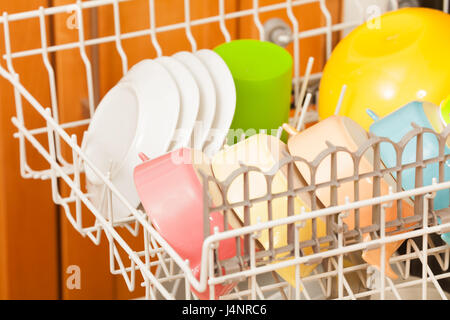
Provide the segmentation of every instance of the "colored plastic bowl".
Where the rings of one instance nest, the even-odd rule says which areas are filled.
[[[146,161],[135,168],[134,179],[137,191],[145,210],[155,228],[175,251],[184,259],[189,260],[191,268],[195,277],[199,278],[202,248],[204,239],[203,222],[203,200],[202,183],[198,171],[202,169],[205,173],[212,174],[207,160],[201,152],[183,148],[154,159]],[[228,239],[219,242],[219,259],[226,259],[236,256],[236,239]],[[223,216],[218,212],[212,212],[210,216],[211,235],[216,226],[220,231],[224,231]],[[215,285],[215,294],[216,298],[229,292],[234,287],[236,283]],[[210,183],[209,188],[214,204],[221,203],[217,186]],[[209,299],[209,286],[203,293],[193,290],[200,299]],[[229,223],[234,227],[240,227],[233,224],[238,220],[228,219]]]
[[[337,147],[346,147],[350,152],[354,152],[369,139],[365,130],[355,122],[346,117],[338,116],[332,116],[290,137],[288,141],[289,152],[294,156],[302,157],[311,163],[328,147],[327,141]],[[350,155],[345,152],[337,152],[337,179],[355,176],[354,163]],[[327,156],[318,165],[315,176],[315,184],[330,182],[331,164],[331,157]],[[340,183],[338,189],[337,204],[342,205],[346,203],[346,197],[351,201],[355,201],[354,181]],[[370,147],[360,159],[358,174],[373,172],[374,166],[373,151]],[[359,179],[359,192],[358,201],[373,198],[373,179]],[[399,248],[401,241],[386,244],[386,274],[392,278],[398,277],[390,267],[388,262],[393,253]],[[380,268],[380,249],[373,249],[363,252],[363,259],[370,264]],[[360,227],[372,226],[372,206],[360,208]],[[316,190],[316,194],[322,203],[327,207],[331,205],[331,187],[321,187]],[[388,195],[389,187],[394,185],[394,180],[388,176],[383,176],[380,182],[380,195]],[[307,183],[311,183],[312,179],[309,166],[302,162],[296,162],[297,167]],[[402,217],[413,215],[413,206],[411,201],[406,200],[402,202]],[[386,209],[386,221],[391,221],[397,219],[397,206],[395,201],[391,207]],[[355,215],[353,209],[350,215],[343,219],[350,231],[355,228]],[[365,239],[370,240],[370,236],[365,235]]]
[[[381,117],[390,113],[400,106],[416,100],[426,100],[438,105],[449,94],[450,82],[450,60],[448,56],[450,49],[450,38],[448,34],[450,27],[450,15],[438,10],[423,8],[404,8],[383,15],[356,28],[336,46],[324,69],[319,92],[319,116],[322,120],[334,114],[342,87],[346,83],[347,88],[339,114],[350,117],[368,131],[371,124],[370,118],[365,113],[366,108],[370,108]]]
[[[273,194],[285,192],[288,188],[287,171],[286,165],[280,168],[278,164],[285,156],[282,151],[287,151],[286,145],[275,137],[263,134],[256,134],[219,152],[212,160],[212,167],[215,177],[220,181],[228,179],[234,171],[240,168],[240,163],[251,167],[255,167],[266,173],[275,168],[277,172],[272,172],[273,176],[271,190]],[[268,191],[267,183],[263,173],[251,171],[249,175],[249,198],[253,199],[265,196]],[[238,203],[243,201],[244,188],[242,174],[231,182],[227,192],[228,202],[233,203]],[[268,221],[268,201],[253,203],[250,209],[250,224]],[[281,197],[272,200],[272,220],[288,217],[287,197]],[[279,248],[287,245],[287,229],[285,225],[273,228],[273,248]],[[311,206],[308,196],[298,193],[294,200],[294,214],[300,214],[303,206],[306,211],[310,211]],[[295,273],[295,266],[276,270],[278,274],[294,287],[296,286]],[[307,220],[304,227],[299,229],[299,237],[300,241],[312,240],[312,220]],[[269,249],[270,243],[269,233],[264,229],[258,239],[263,249]],[[300,277],[306,277],[316,268],[317,264],[307,265],[300,265]],[[326,235],[326,224],[320,217],[317,221],[317,237],[322,237]],[[244,212],[243,207],[235,207],[234,211],[241,221],[244,222]],[[300,188],[303,184],[295,173],[293,179],[294,188]],[[304,248],[304,254],[313,254],[312,248]]]
[[[435,130],[425,113],[425,104],[417,101],[409,104],[374,122],[370,127],[370,131],[381,137],[386,137],[395,142],[399,142],[402,137],[413,129],[411,123],[413,122],[422,127]],[[439,142],[436,136],[430,133],[423,134],[423,159],[436,158],[439,154]],[[382,143],[380,147],[381,158],[387,168],[396,166],[396,154],[394,148],[387,143]],[[434,177],[439,183],[439,165],[436,161],[423,167],[423,186],[431,185]],[[403,152],[402,159],[402,164],[416,163],[416,150],[417,138],[415,137],[408,142]],[[415,188],[415,167],[402,171],[402,186],[404,190],[410,190]],[[442,190],[437,192],[434,201],[434,209],[439,210],[449,207],[449,190]],[[450,168],[448,164],[444,167],[444,181],[450,181]],[[441,236],[448,243],[450,243],[450,232]],[[449,154],[450,150],[445,144],[444,154]]]

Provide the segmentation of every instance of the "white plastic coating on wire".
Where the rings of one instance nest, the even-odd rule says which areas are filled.
[[[63,199],[59,193],[57,175],[56,168],[52,165],[49,171],[51,173],[50,178],[51,178],[52,194],[52,199],[54,203],[62,206],[68,220],[76,230],[80,230],[78,228],[81,224],[81,219],[79,220],[74,219],[72,215],[69,214],[68,199]],[[47,133],[48,143],[49,149],[48,156],[55,164],[57,159],[56,152],[54,136],[56,135],[55,131],[50,122],[51,116],[51,108],[44,109],[45,114],[48,118],[46,119]],[[76,176],[74,176],[74,185],[77,185],[78,180]],[[81,210],[76,212],[77,217],[79,217],[81,213]],[[76,210],[82,209],[80,207],[76,206]],[[74,138],[71,138],[72,143]],[[73,154],[75,152],[72,150]],[[74,189],[71,190],[74,191]]]
[[[15,72],[12,61],[11,50],[11,46],[8,15],[5,11],[3,14],[4,35],[5,41],[5,45],[6,61],[8,69],[12,77],[19,83],[19,75]],[[23,178],[27,178],[31,177],[29,167],[27,163],[27,156],[24,136],[20,131],[19,133],[20,171]],[[16,116],[19,122],[24,126],[23,108],[21,95],[20,94],[16,87],[14,87],[14,95],[16,110]]]
[[[354,5],[356,6],[360,14],[360,22],[361,24],[365,22],[365,13],[364,8],[360,0],[353,0]]]
[[[287,0],[287,5],[286,9],[288,17],[292,25],[293,31],[293,38],[294,36],[293,44],[293,48],[294,70],[294,101],[297,102],[299,95],[299,89],[300,83],[299,79],[300,75],[300,41],[298,36],[299,32],[299,24],[293,12],[292,5],[292,0]]]
[[[156,51],[157,57],[163,56],[162,55],[162,51],[160,46],[157,40],[156,33],[156,26],[155,9],[154,0],[149,0],[149,13],[150,27],[150,31],[149,29],[152,44],[154,47]]]
[[[220,29],[222,33],[224,36],[225,42],[227,42],[231,41],[231,37],[230,34],[227,29],[225,22],[225,7],[224,0],[219,0],[219,9],[220,25]]]
[[[428,282],[427,276],[427,274],[430,279],[432,283],[433,283],[439,294],[443,300],[447,300],[446,296],[438,282],[438,277],[436,277],[426,262],[424,258],[424,251],[421,252],[416,243],[411,239],[407,240],[411,245],[416,253],[418,254],[420,262],[421,262],[423,267],[422,270],[423,271],[422,275],[422,279],[418,280],[422,285],[422,298],[426,297],[427,293],[423,291],[424,284],[424,282],[426,287],[426,282]]]
[[[145,266],[136,254],[116,231],[107,221],[81,190],[77,189],[73,181],[40,143],[33,136],[28,133],[26,128],[14,117],[11,122],[17,127],[44,158],[50,163],[52,167],[58,174],[80,198],[86,206],[96,217],[105,229],[109,231],[114,238],[135,262],[146,277],[155,285],[165,298],[171,299],[165,288],[161,285],[150,271],[145,269]],[[45,110],[40,104],[23,86],[19,81],[1,67],[0,68],[0,75],[13,84],[24,98],[38,111],[52,129],[60,134],[61,138],[72,148],[73,148],[86,164],[90,166],[94,172],[113,193],[121,201],[122,201],[134,216],[152,235],[161,244],[166,242],[144,219],[128,202],[118,190],[114,186],[93,164],[83,153],[78,145],[74,145],[71,139],[65,131],[61,129],[50,115],[50,109]],[[177,259],[180,264],[184,264],[180,257],[166,244],[167,248],[166,251]],[[190,278],[195,279],[191,271]]]
[[[450,264],[450,247],[445,251],[444,258],[446,260],[443,260],[440,254],[435,254],[433,255],[437,261],[439,265],[442,270],[446,270],[449,268]],[[432,247],[435,247],[435,245],[432,239],[430,237],[428,240]]]
[[[343,269],[340,269],[338,263],[336,263],[335,258],[335,256],[331,257],[330,258],[331,264],[332,264],[334,268],[340,270],[340,273],[338,270],[338,275],[341,280],[342,292],[343,294],[343,289],[344,287],[352,300],[356,300],[357,299],[352,290],[350,286],[343,273]],[[343,296],[339,298],[343,300]]]
[[[116,275],[121,274],[124,279],[127,286],[130,291],[133,291],[135,287],[135,273],[134,262],[132,259],[130,268],[126,268],[121,258],[114,240],[110,235],[108,235],[110,264],[110,270],[111,274]],[[119,269],[115,269],[115,263],[117,262]],[[107,200],[111,203],[111,197]],[[130,272],[130,276],[128,276],[128,272]]]
[[[76,187],[76,188],[81,189],[80,174],[80,162],[77,154],[73,149],[72,152],[73,161],[74,173],[74,183]],[[81,200],[79,196],[75,195],[75,206],[76,222],[79,229],[82,229],[82,215]],[[73,144],[78,145],[77,138],[76,134],[72,134],[71,136]]]
[[[205,260],[205,267],[207,266],[209,279],[209,288],[210,300],[215,300],[215,287],[213,281],[215,279],[214,268],[214,249],[216,244],[214,243],[210,243],[206,248],[209,248],[201,253],[203,258],[203,252],[208,255],[208,262],[207,264]],[[204,245],[203,247],[204,249],[206,247]],[[207,268],[202,268],[202,269],[206,269]]]
[[[380,299],[385,301],[386,274],[386,259],[385,261],[386,253],[386,245],[387,244],[383,243],[380,249],[380,282],[381,280],[380,289]],[[386,238],[386,218],[385,220],[386,212],[385,208],[393,206],[391,202],[387,204],[385,203],[381,205],[380,220],[380,237],[382,240]],[[392,187],[389,187],[389,194],[392,194]],[[428,209],[426,212],[424,209],[424,215],[428,214]]]
[[[313,37],[326,34],[327,28],[325,27],[302,31],[298,35],[300,39],[305,38]],[[144,36],[152,35],[152,28],[146,28],[147,29],[121,34],[121,40],[128,39]],[[225,20],[230,19],[234,19],[254,15],[254,9],[249,9],[225,14]],[[85,41],[86,46],[102,44],[102,43],[115,42],[115,36],[108,36],[91,39]],[[159,33],[181,29],[186,27],[185,22],[178,23],[155,28],[155,33]],[[80,45],[78,42],[66,43],[68,44],[55,45],[48,48],[48,52],[53,52],[76,48]],[[220,22],[220,16],[214,16],[191,21],[191,26],[196,26],[218,22]],[[24,57],[43,53],[42,52],[42,48],[37,48],[13,53],[12,58]],[[261,12],[259,13],[288,8],[286,2],[260,7],[258,11]],[[332,26],[332,31],[338,31],[359,25],[359,21],[351,21],[338,24]],[[298,6],[309,3],[317,2],[317,0],[299,0],[291,2],[293,6]],[[13,20],[18,20],[25,19],[23,14],[12,14]],[[24,16],[39,16],[32,11],[31,11]],[[64,8],[75,10],[73,5],[68,6],[64,6]],[[320,74],[316,74],[311,77],[315,79],[318,75],[320,78]],[[114,0],[105,1],[105,3],[112,3]],[[84,8],[93,7],[84,5]],[[82,2],[84,4],[92,2]],[[0,22],[4,21],[0,18]],[[154,43],[157,43],[156,38]],[[47,15],[47,9],[45,9]]]
[[[450,13],[449,10],[450,4],[450,0],[444,0],[443,3],[443,11],[447,13]]]
[[[331,55],[332,47],[332,17],[326,5],[326,4],[325,0],[321,0],[319,1],[320,5],[320,8],[325,18],[326,26],[326,55],[327,61]]]
[[[296,283],[295,288],[295,299],[300,301],[301,297],[301,287],[300,289],[301,284],[300,282],[301,280],[300,265],[296,265],[295,268],[295,279]],[[300,257],[300,252],[299,239],[300,241],[299,232],[299,226],[296,225],[294,229],[294,255],[295,259]],[[302,213],[305,211],[303,206],[302,208]]]
[[[313,212],[308,212],[304,215],[298,215],[276,220],[270,221],[264,223],[227,231],[212,235],[205,239],[202,254],[206,254],[211,243],[217,243],[222,240],[244,235],[263,230],[314,218],[324,217],[332,213],[335,214],[344,211],[383,203],[411,197],[450,188],[450,181],[410,190],[404,191],[360,201],[352,202],[348,204],[335,206],[317,210]],[[377,239],[350,245],[340,249],[333,249],[320,253],[320,258],[326,258],[335,256],[341,253],[348,253],[382,244],[410,238],[422,235],[428,233],[440,232],[448,228],[448,225],[439,225],[427,228],[427,230],[421,229],[388,236],[383,239]],[[313,256],[305,256],[298,259],[287,260],[276,264],[266,265],[256,269],[261,273],[270,272],[280,268],[293,266],[297,263],[307,263]],[[247,270],[233,274],[221,276],[208,281],[215,284],[235,278],[251,276],[255,270]],[[207,266],[202,264],[201,269]],[[200,275],[200,282],[203,280]],[[313,258],[317,258],[316,254]]]
[[[255,241],[257,240],[257,236],[256,234],[252,234],[250,238],[250,268],[256,268],[256,256],[255,252],[256,248]],[[256,275],[252,275],[249,280],[250,280],[251,294],[251,300],[256,300],[257,292],[257,288]]]
[[[78,0],[77,3],[77,9],[76,9],[78,17],[78,33],[80,54],[86,70],[86,74],[88,94],[88,103],[90,115],[90,119],[93,116],[95,107],[94,104],[94,91],[93,82],[92,67],[89,59],[87,55],[85,45],[84,24],[83,15],[82,11],[81,0]]]
[[[305,287],[301,278],[300,267],[301,266],[297,264],[295,267],[295,276],[296,280],[295,291],[295,299],[300,301],[301,297],[301,293],[303,292],[303,294],[307,300],[311,300],[311,298],[306,287]],[[300,255],[300,245],[299,247],[300,242],[299,229],[303,228],[305,227],[305,223],[304,221],[300,223],[295,225],[294,232],[294,257],[299,259]],[[306,212],[305,207],[301,207],[301,214],[305,213]]]
[[[253,16],[254,22],[259,32],[259,37],[261,41],[263,41],[265,37],[265,32],[259,16],[259,0],[253,0]]]
[[[398,299],[397,288],[418,284],[433,283],[443,299],[445,296],[437,280],[450,276],[449,273],[434,275],[428,265],[426,257],[430,255],[438,256],[445,251],[445,261],[441,260],[441,267],[449,265],[449,248],[445,246],[435,248],[426,235],[445,230],[449,224],[421,228],[407,233],[386,236],[383,232],[379,239],[338,248],[305,257],[297,255],[290,260],[255,268],[252,257],[253,269],[218,277],[214,275],[214,248],[221,240],[258,232],[290,223],[301,223],[315,217],[322,217],[366,206],[388,202],[450,188],[450,181],[412,190],[320,210],[238,229],[214,234],[206,239],[203,245],[200,278],[196,279],[193,275],[188,262],[183,260],[152,227],[143,213],[131,207],[127,201],[115,188],[107,176],[103,175],[89,160],[77,144],[76,135],[69,136],[63,128],[81,125],[81,121],[65,124],[59,124],[50,110],[42,107],[37,101],[23,86],[13,68],[9,32],[8,16],[4,14],[0,22],[4,23],[5,35],[5,56],[9,72],[0,67],[0,74],[13,85],[16,99],[17,117],[12,120],[18,131],[17,136],[30,142],[51,166],[46,175],[52,179],[52,194],[56,203],[62,205],[67,217],[76,230],[90,238],[94,243],[99,244],[101,231],[104,230],[111,247],[111,273],[123,275],[129,289],[132,290],[136,281],[134,273],[137,269],[142,273],[147,297],[156,298],[155,289],[159,290],[164,298],[171,299],[175,295],[180,279],[185,278],[186,296],[190,296],[190,286],[201,292],[209,286],[214,297],[214,285],[232,279],[247,277],[252,280],[251,285],[243,294],[264,298],[263,292],[267,289],[278,287],[286,287],[286,283],[266,286],[261,288],[256,281],[256,275],[286,267],[306,263],[312,259],[329,257],[330,264],[335,266],[334,271],[330,268],[324,273],[316,273],[298,281],[308,281],[325,278],[340,277],[342,299],[352,299],[376,294],[376,290],[353,294],[344,275],[348,272],[365,269],[365,264],[344,269],[341,261],[334,260],[347,253],[414,237],[422,235],[424,248],[421,252],[413,242],[408,241],[409,252],[403,260],[394,257],[390,262],[394,263],[406,260],[405,265],[415,258],[420,258],[425,271],[420,280],[394,286],[391,280],[386,278],[388,285],[384,291],[392,290]],[[125,219],[127,229],[132,228],[127,222],[143,227],[144,234],[153,246],[148,243],[144,252],[137,252],[131,249],[125,240],[117,233],[115,228],[120,222],[105,219],[98,208],[91,203],[88,196],[80,188],[80,169],[77,158],[89,165],[105,184],[106,193],[109,198],[113,194],[128,207],[132,215]],[[43,55],[70,47],[85,46],[139,36],[137,34],[151,34],[149,29],[120,36],[120,27],[114,36],[84,41],[84,34],[77,43],[50,47],[42,45],[42,48],[22,52],[17,55],[27,56],[31,52]],[[28,130],[23,123],[21,96],[31,104],[48,124],[46,128]],[[60,136],[72,149],[74,161],[73,170],[60,165],[56,160],[54,136]],[[253,10],[244,10],[239,12],[192,21],[191,25],[197,25],[220,21],[224,19],[254,14]],[[45,9],[12,15],[14,20],[20,20],[31,16],[40,18],[59,11],[65,12],[59,7]],[[97,219],[95,227],[82,228],[81,204],[82,202]],[[57,181],[58,176],[64,180],[72,190],[71,196],[64,199],[59,196]],[[96,0],[77,4],[78,9],[101,5],[109,3],[114,5],[118,0]],[[49,141],[49,151],[32,135],[38,132],[47,133]],[[325,34],[328,28],[319,28],[298,34],[298,39],[315,34]],[[118,254],[117,245],[121,247],[130,258],[131,266],[126,267]],[[182,23],[153,29],[154,33],[183,28],[186,24]],[[288,8],[288,2],[259,8],[258,12],[265,12],[279,8]],[[170,294],[162,285],[163,281],[175,281],[175,286]],[[26,165],[25,149],[20,146],[21,168],[29,169]],[[76,202],[76,219],[70,215],[69,202]],[[177,276],[173,272],[173,263],[178,265],[181,270]],[[158,261],[152,262],[147,257],[158,255]],[[347,26],[343,24],[333,26],[334,31]],[[150,269],[157,265],[157,274],[151,274]],[[293,1],[290,5],[305,3],[309,1]],[[234,295],[238,298],[243,297],[236,289]],[[165,266],[165,262],[170,262],[170,269]],[[74,175],[73,180],[69,175],[71,171]],[[301,295],[295,291],[296,299]],[[145,263],[139,258],[145,256]],[[120,268],[115,268],[116,260]],[[344,297],[344,287],[348,294]],[[158,277],[164,271],[163,278]],[[305,298],[309,298],[305,289]],[[409,275],[409,269],[404,273]],[[288,297],[292,297],[291,290]]]
[[[392,280],[388,277],[386,277],[386,279],[390,287],[390,288],[394,295],[397,300],[401,300],[401,297],[399,293]]]
[[[190,9],[190,1],[188,0],[184,0],[184,7],[185,23],[185,27],[186,35],[191,45],[191,51],[196,53],[197,49],[197,44],[195,39],[192,34],[191,29]]]
[[[305,98],[301,111],[300,115],[296,128],[297,131],[301,131],[303,127],[305,118],[307,113],[308,108],[310,104],[312,98],[312,94],[310,93],[308,93]]]
[[[423,300],[427,300],[427,269],[424,267],[428,265],[427,259],[428,259],[427,251],[428,249],[428,235],[423,234],[422,239],[422,250],[423,254],[422,269],[422,298]],[[427,228],[428,226],[428,201],[430,197],[430,195],[426,195],[424,198],[424,209],[422,215],[422,228]]]
[[[394,10],[398,10],[399,6],[399,0],[390,0],[391,5],[391,9]]]
[[[334,114],[337,115],[339,115],[343,102],[347,88],[347,86],[348,85],[344,84],[341,89],[340,95],[338,100],[337,105],[336,105]]]
[[[136,218],[155,238],[173,258],[187,275],[194,288],[200,291],[204,290],[207,283],[208,266],[212,262],[207,258],[208,248],[221,240],[238,236],[289,223],[295,223],[300,221],[324,216],[365,206],[372,205],[450,188],[450,182],[440,183],[425,187],[352,203],[341,206],[327,208],[308,213],[277,220],[212,235],[205,240],[202,249],[202,256],[200,280],[194,278],[191,271],[176,253],[146,221],[143,217],[136,212],[108,180],[90,162],[77,146],[73,144],[67,134],[61,129],[57,125],[51,117],[43,111],[42,107],[29,93],[24,87],[2,68],[0,68],[0,74],[15,85],[21,93],[36,109],[61,136],[93,169],[94,171],[120,200],[124,202]],[[47,152],[33,136],[28,134],[25,128],[14,118],[13,122],[19,130],[23,130],[29,140],[52,165],[58,171],[60,175],[80,197],[86,205],[109,231],[128,254],[132,257],[145,275],[155,280],[157,287],[159,283],[148,270],[142,270],[144,266],[140,260],[124,241],[107,222],[79,189],[76,189],[72,181],[55,161],[49,156]],[[371,246],[422,235],[428,233],[439,232],[449,226],[441,225],[428,228],[428,230],[423,229],[412,231],[407,234],[401,234],[354,245],[339,249],[334,249],[320,254],[322,258],[332,257],[338,254],[351,252],[364,249]],[[232,277],[249,276],[253,274],[267,272],[301,263],[306,263],[311,257],[302,257],[294,259],[241,272],[237,274],[224,276],[210,279],[209,284],[211,285],[225,281]]]
[[[49,82],[51,105],[52,113],[53,117],[58,124],[59,122],[59,114],[56,87],[55,75],[54,70],[48,56],[46,25],[45,21],[44,8],[41,6],[39,9],[40,35],[41,37],[42,55],[43,62],[48,74]],[[56,154],[57,158],[62,164],[66,165],[70,164],[62,157],[61,146],[59,135],[55,135],[56,150]]]
[[[40,13],[39,17],[40,25],[40,31],[42,51],[42,57],[49,76],[49,81],[52,115],[56,122],[59,123],[58,108],[57,97],[56,92],[55,77],[54,70],[48,58],[47,41],[46,27],[44,14],[42,5],[39,9]]]
[[[185,300],[191,300],[190,284],[189,283],[188,278],[185,273]],[[188,267],[189,265],[189,260],[186,260],[185,262]]]
[[[52,198],[55,204],[62,204],[61,198],[58,192],[58,184],[57,177],[55,173],[56,169],[52,166],[50,169],[51,174]],[[48,138],[49,154],[53,162],[56,162],[56,156],[54,140],[54,130],[50,123],[48,119],[46,122],[48,130],[47,137]],[[51,117],[51,111],[48,107],[45,112],[48,117]],[[76,225],[76,223],[71,216],[68,221],[71,221],[72,225]]]
[[[202,250],[202,264],[201,268],[200,281],[193,279],[192,274],[185,264],[180,264],[181,268],[185,271],[193,286],[200,291],[204,290],[207,283],[206,272],[206,265],[213,266],[213,250],[210,251],[210,259],[206,258],[209,250],[221,240],[255,232],[287,223],[294,223],[298,221],[326,215],[331,213],[335,213],[377,203],[381,203],[387,201],[391,201],[402,198],[449,188],[450,182],[435,185],[381,197],[356,202],[336,207],[319,210],[315,212],[307,213],[301,217],[295,216],[266,223],[242,228],[238,230],[232,230],[210,236],[205,240]],[[445,225],[431,227],[427,230],[418,230],[410,232],[408,235],[403,234],[387,237],[386,238],[350,246],[339,250],[333,249],[320,255],[324,257],[332,257],[339,253],[345,253],[366,248],[370,245],[379,244],[400,240],[424,234],[428,232],[439,232]],[[242,272],[236,276],[250,276],[256,272],[265,272],[292,265],[296,263],[306,263],[309,257],[301,257],[301,258],[255,269]],[[73,188],[73,183],[70,179],[50,157],[43,148],[31,135],[26,136],[38,149],[47,160],[52,163],[69,185]],[[111,227],[109,230],[117,239],[128,253],[129,248],[115,231],[96,210],[86,198],[85,203],[106,227]],[[179,256],[171,249],[151,226],[143,224],[156,238],[161,240],[161,244],[174,259],[178,260]],[[26,99],[39,110],[42,108],[38,103],[19,83],[15,83]],[[214,284],[227,280],[228,275],[216,278],[210,277],[209,284],[214,291]],[[94,171],[98,174],[111,189],[112,192],[118,193],[107,179],[93,167]],[[3,74],[4,70],[0,68],[0,73],[10,81],[15,82],[13,78],[7,74]],[[54,125],[54,120],[46,114],[43,114],[50,124]],[[13,120],[19,129],[27,130],[17,122]],[[135,217],[142,223],[143,217],[138,215]],[[150,277],[148,270],[140,270]],[[136,211],[130,207],[131,213],[136,214]],[[137,258],[138,262],[142,267],[142,262]],[[73,190],[82,194],[80,190]],[[60,130],[56,126],[55,130]],[[62,138],[67,138],[63,134]],[[86,156],[80,153],[82,157]],[[126,201],[123,202],[128,206]],[[77,148],[77,152],[81,151]]]
[[[301,103],[303,103],[303,100],[306,94],[310,76],[314,62],[314,58],[313,57],[309,57],[307,63],[307,64],[304,75],[301,80],[302,83],[299,95],[295,104],[296,108],[295,107],[294,121],[298,121],[299,114],[301,110],[299,108]]]
[[[116,49],[118,53],[121,58],[122,66],[122,72],[124,76],[127,73],[128,69],[128,61],[127,56],[123,49],[120,36],[121,34],[120,14],[119,9],[118,0],[115,0],[113,4],[114,21],[115,35],[115,39]]]
[[[76,10],[77,5],[72,3],[72,4],[61,5],[57,6],[49,7],[44,9],[44,13],[47,17],[47,15],[53,15],[70,12]],[[39,18],[39,9],[35,9],[37,10],[32,10],[23,12],[15,13],[10,15],[10,21],[15,21],[33,18]],[[111,4],[117,0],[92,0],[88,1],[82,2],[81,7],[85,9],[93,8]],[[133,1],[131,0],[118,0],[121,2]]]
[[[338,256],[338,296],[341,300],[342,299],[344,295],[343,291],[344,287],[343,283],[344,277],[343,271],[344,267],[343,262],[344,257],[342,254]],[[343,219],[349,216],[350,212],[348,211],[344,211],[344,212],[338,215],[338,226],[340,230],[338,234],[338,247],[341,248],[344,246],[344,242],[343,227],[344,224]],[[348,204],[350,199],[346,195],[345,199],[345,203]]]
[[[143,231],[144,243],[144,251],[145,263],[146,269],[150,269],[150,254],[149,245],[150,247],[149,239],[149,235],[147,231],[145,230]],[[149,281],[146,279],[144,279],[145,289],[145,297],[147,300],[150,299]]]

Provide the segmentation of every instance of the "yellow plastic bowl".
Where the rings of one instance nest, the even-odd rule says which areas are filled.
[[[258,134],[250,137],[217,153],[212,160],[212,169],[216,178],[222,181],[228,179],[231,174],[240,167],[240,163],[258,168],[264,172],[271,170],[284,156],[282,151],[287,151],[287,146],[281,141],[271,135]],[[249,194],[251,200],[267,195],[267,183],[263,174],[256,172],[249,172]],[[266,201],[253,203],[250,209],[250,223],[254,224],[268,221],[268,205]],[[273,175],[271,190],[273,194],[286,192],[288,188],[287,169],[285,165]],[[230,184],[227,194],[228,201],[233,204],[243,201],[243,180],[240,176]],[[288,204],[287,197],[280,197],[272,200],[272,220],[288,217]],[[287,226],[273,227],[273,242],[274,248],[280,248],[287,245]],[[294,265],[276,270],[279,275],[294,287],[296,286],[296,269]],[[298,194],[294,199],[294,206],[295,214],[301,214],[301,207],[304,207],[306,211],[310,211],[310,198],[302,194]],[[299,241],[307,241],[312,239],[313,230],[312,219],[305,221],[305,226],[299,229]],[[270,241],[268,230],[263,230],[258,239],[264,249],[269,249]],[[317,264],[307,265],[303,263],[300,267],[300,277],[306,277],[316,268]],[[319,218],[317,222],[317,234],[320,238],[326,235],[326,226],[325,221]],[[244,222],[244,211],[242,207],[235,207],[233,212]],[[299,177],[294,174],[293,179],[294,187],[297,188],[303,185]],[[304,253],[308,255],[313,253],[311,247],[304,248]],[[277,258],[283,258],[281,253]]]
[[[368,130],[373,121],[365,112],[368,107],[379,116],[383,117],[400,107],[416,100],[433,102],[437,105],[447,96],[450,85],[450,37],[448,33],[450,29],[450,15],[438,10],[422,8],[406,8],[385,14],[358,27],[340,42],[333,52],[325,67],[320,87],[319,104],[319,118],[324,119],[334,114],[342,87],[346,83],[347,88],[339,114],[349,117]]]

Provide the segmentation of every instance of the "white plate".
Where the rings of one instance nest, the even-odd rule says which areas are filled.
[[[135,135],[135,131],[138,121],[138,100],[136,90],[128,83],[119,83],[106,94],[99,104],[91,121],[90,125],[84,138],[82,147],[87,156],[102,173],[106,174],[109,170],[112,163],[118,164],[123,162],[128,152],[129,147],[133,140]],[[92,183],[97,184],[102,184],[101,180],[88,165],[85,169],[87,179]],[[111,168],[112,175],[116,172],[115,168]],[[119,126],[123,130],[116,130]],[[123,108],[125,104],[128,108]]]
[[[196,81],[199,88],[200,98],[200,104],[195,127],[193,134],[193,148],[198,150],[202,149],[207,138],[208,134],[213,122],[216,106],[216,94],[213,81],[207,69],[200,60],[194,54],[184,51],[182,52],[178,52],[172,56],[179,61],[189,70]]]
[[[219,151],[222,146],[233,119],[236,103],[236,90],[232,75],[226,64],[218,54],[211,50],[204,49],[198,51],[195,53],[205,65],[210,73],[216,90],[216,110],[212,127],[208,136],[208,141],[204,149],[205,153],[210,156],[212,156]]]
[[[169,150],[173,150],[182,147],[186,147],[190,146],[190,139],[196,121],[199,108],[199,89],[195,80],[188,69],[180,62],[173,58],[169,57],[161,57],[155,60],[157,62],[164,66],[176,82],[180,95],[181,102],[180,111],[176,132],[170,145]]]
[[[141,162],[137,154],[142,151],[152,159],[166,152],[176,128],[180,106],[180,98],[176,84],[167,70],[159,64],[150,60],[144,60],[134,66],[116,86],[107,93],[99,105],[92,119],[83,143],[83,148],[87,155],[101,172],[106,175],[109,171],[111,181],[133,207],[138,207],[139,199],[134,185],[133,176],[134,167]],[[94,203],[99,203],[101,196],[101,182],[95,174],[85,165],[88,190],[91,194]],[[130,212],[116,196],[112,195],[113,216],[115,220],[129,216]]]

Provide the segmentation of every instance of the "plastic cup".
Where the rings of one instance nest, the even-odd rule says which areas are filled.
[[[289,117],[292,83],[292,69],[293,61],[291,56],[285,49],[270,42],[248,39],[236,40],[217,46],[214,51],[220,55],[228,66],[232,74],[236,87],[237,97],[235,114],[231,126],[232,131],[228,137],[228,144],[236,143],[244,132],[247,137],[259,132],[262,128],[270,135],[273,129],[277,129],[284,123],[288,121]]]

